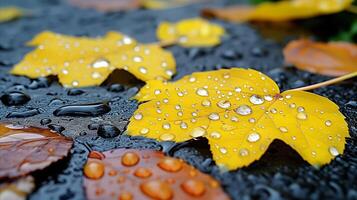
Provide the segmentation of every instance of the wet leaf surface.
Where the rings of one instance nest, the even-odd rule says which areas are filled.
[[[123,69],[130,72],[138,78],[144,81],[152,79],[170,79],[176,70],[176,65],[175,60],[171,53],[163,49],[157,45],[142,45],[138,43],[133,39],[118,32],[108,32],[105,37],[99,38],[77,37],[62,35],[51,32],[42,32],[27,44],[37,48],[26,55],[24,59],[13,68],[12,74],[29,76],[31,78],[35,78],[53,75],[57,75],[59,80],[64,87],[81,87],[99,85],[116,69]]]
[[[24,15],[23,11],[19,8],[15,7],[0,7],[0,23],[10,21],[18,18]]]
[[[141,5],[141,1],[139,0],[99,0],[101,1],[95,0],[68,0],[69,3],[75,6],[77,6],[81,8],[91,8],[95,9],[99,11],[108,12],[112,12],[119,11],[136,9],[140,7]]]
[[[285,47],[284,51],[285,61],[290,64],[292,64],[301,70],[305,70],[314,73],[321,74],[329,76],[338,76],[343,75],[357,71],[357,45],[351,43],[343,42],[334,42],[326,43],[310,41],[311,40],[300,39],[302,40],[298,40],[292,41]]]
[[[203,16],[211,17],[215,17],[229,21],[235,22],[254,21],[285,21],[297,19],[303,19],[312,17],[320,15],[328,14],[340,12],[350,6],[353,0],[293,0],[289,1],[269,2],[262,3],[256,6],[242,6],[240,5],[223,8],[209,8],[202,11]]]
[[[164,42],[177,41],[175,42],[185,47],[207,47],[214,46],[220,44],[221,38],[225,32],[224,28],[216,24],[210,23],[209,21],[199,18],[191,18],[193,19],[188,19],[180,21],[176,23],[165,22],[161,22],[157,30],[157,36],[161,42],[166,43]]]
[[[174,199],[179,200],[183,199],[187,200],[192,199],[203,199],[207,200],[214,199],[227,200],[229,199],[222,189],[217,181],[211,177],[202,173],[182,160],[170,157],[166,157],[162,152],[150,150],[120,149],[116,149],[101,153],[93,150],[89,155],[88,160],[84,167],[84,174],[85,176],[84,183],[88,200],[100,199],[104,200],[108,199],[148,199],[167,200]]]
[[[43,169],[52,163],[61,159],[67,155],[72,146],[72,140],[62,136],[47,129],[20,126],[5,124],[0,124],[0,179],[18,177],[34,171]]]
[[[141,104],[130,121],[127,132],[131,135],[148,137],[163,141],[183,142],[192,138],[204,137],[208,139],[213,158],[219,166],[231,170],[246,166],[259,159],[264,153],[273,140],[278,139],[283,141],[294,149],[308,162],[312,165],[319,166],[329,163],[332,159],[343,152],[345,147],[345,138],[349,136],[347,124],[337,105],[325,97],[302,91],[287,91],[280,93],[279,88],[275,82],[265,75],[256,70],[234,69],[194,73],[179,80],[171,83],[156,81],[150,81],[139,93],[136,97]]]

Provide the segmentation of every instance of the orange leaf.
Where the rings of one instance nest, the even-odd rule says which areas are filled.
[[[296,19],[302,19],[316,16],[326,14],[336,13],[342,11],[351,5],[353,0],[290,0],[292,1],[268,2],[263,3],[256,6],[249,7],[245,6],[235,6],[224,8],[210,8],[202,10],[202,15],[209,17],[217,17],[226,20],[236,22],[240,22],[253,20],[264,21],[284,21]]]
[[[102,199],[100,200],[123,199],[135,199],[184,200],[196,199],[209,200],[214,199],[225,200],[229,199],[222,189],[217,181],[211,177],[202,173],[190,165],[179,159],[164,156],[162,152],[150,150],[117,149],[102,153],[94,151],[90,153],[89,158],[84,167],[85,180],[84,181],[87,197],[89,200]]]
[[[31,127],[17,126],[4,124],[0,124],[0,179],[8,178],[12,178],[24,175],[36,170],[42,169],[59,160],[66,156],[72,146],[72,141],[58,134],[46,129]]]
[[[83,8],[91,8],[95,9],[99,11],[108,12],[119,11],[126,10],[130,10],[138,8],[142,5],[141,4],[140,0],[99,0],[101,1],[95,0],[68,0],[69,3],[75,6],[77,6]]]
[[[357,45],[349,43],[343,42],[335,42],[325,43],[315,42],[308,40],[302,39],[300,40],[292,41],[285,47],[284,52],[285,60],[289,63],[295,65],[297,68],[311,72],[331,76],[338,76],[357,71]]]

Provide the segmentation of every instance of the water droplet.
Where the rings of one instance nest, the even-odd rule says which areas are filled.
[[[242,105],[240,106],[235,110],[237,114],[244,116],[249,115],[252,113],[252,109],[247,105]]]
[[[257,142],[260,138],[260,137],[259,133],[254,132],[254,133],[249,134],[247,139],[248,141],[254,143],[252,142]]]
[[[283,127],[279,127],[280,132],[284,133],[288,132],[288,129],[286,127],[282,126]]]
[[[219,120],[220,118],[219,114],[217,113],[211,113],[208,117],[210,120],[215,121]]]
[[[130,37],[126,36],[125,36],[122,38],[122,42],[127,45],[131,44],[133,41]]]
[[[102,75],[98,72],[93,72],[91,76],[93,79],[98,79],[102,77]]]
[[[239,92],[238,93],[242,91],[240,87],[236,87],[235,90],[235,92]]]
[[[190,77],[189,79],[189,83],[190,82],[192,83],[196,81],[196,78],[194,77]]]
[[[335,157],[336,156],[340,155],[339,154],[338,150],[334,147],[330,147],[329,150],[330,154]]]
[[[209,107],[211,104],[212,103],[208,100],[204,100],[201,102],[202,106],[207,107]]]
[[[97,116],[102,115],[109,112],[111,109],[107,103],[95,103],[91,104],[83,104],[71,105],[63,106],[55,110],[53,113],[56,116]]]
[[[249,153],[248,149],[242,148],[244,149],[240,149],[239,154],[239,155],[244,157],[249,155]]]
[[[217,105],[219,107],[223,109],[228,109],[231,105],[229,101],[226,100],[222,100],[218,102]]]
[[[160,135],[160,140],[165,141],[173,141],[175,137],[173,134],[167,133],[163,133],[165,134]]]
[[[92,179],[98,179],[102,177],[104,175],[105,167],[103,163],[99,161],[89,161],[85,164],[84,169],[84,174],[87,178]]]
[[[208,96],[208,91],[207,90],[203,88],[200,88],[196,90],[196,94],[200,96]]]
[[[295,108],[296,106],[296,104],[294,103],[292,103],[290,104],[289,105],[290,108]]]
[[[73,86],[75,87],[79,85],[79,82],[77,81],[73,81],[72,83],[72,87]]]
[[[222,154],[226,154],[228,152],[226,148],[222,147],[219,149]]]
[[[155,96],[156,95],[157,95],[161,94],[161,90],[157,89],[154,91]]]
[[[92,67],[97,69],[100,68],[106,68],[110,66],[110,62],[107,60],[103,59],[99,59],[95,61],[91,64]],[[62,72],[65,74],[63,71]]]
[[[142,113],[137,113],[134,115],[134,119],[137,120],[141,120],[143,117]]]
[[[133,61],[138,63],[143,61],[143,58],[139,56],[134,56],[133,59]]]
[[[132,152],[127,152],[122,156],[121,161],[121,163],[125,166],[126,166],[130,167],[135,165],[139,162],[140,158],[139,157],[136,153]]]
[[[143,67],[139,67],[139,72],[143,74],[146,74],[148,72],[147,68]]]
[[[180,128],[185,129],[189,128],[188,127],[187,123],[183,122],[181,123],[180,124]]]
[[[167,130],[171,128],[171,125],[168,123],[164,123],[162,126],[162,128]]]
[[[172,75],[173,77],[174,72],[171,70],[167,70],[165,71],[167,75],[171,77]]]
[[[277,109],[276,108],[272,108],[271,110],[270,108],[270,112],[273,114],[276,114],[277,113]]]
[[[326,120],[325,123],[326,126],[330,127],[332,124],[331,120]]]
[[[190,136],[194,138],[204,136],[206,133],[206,129],[205,129],[201,127],[197,127],[195,128],[191,131]]]
[[[252,95],[250,98],[250,102],[255,105],[259,105],[264,103],[264,99],[260,96],[256,95]]]
[[[101,124],[103,125],[99,125],[97,132],[98,136],[105,138],[112,138],[117,136],[120,135],[121,131],[116,127],[112,125],[108,124]]]
[[[166,183],[160,180],[151,180],[140,185],[140,188],[143,193],[149,197],[158,200],[167,200],[172,199],[173,195],[173,192],[169,184]]]
[[[182,161],[178,159],[166,157],[159,161],[157,165],[162,169],[169,172],[177,172],[181,170],[183,166]]]
[[[191,180],[186,180],[183,184],[182,182],[181,188],[188,194],[192,196],[197,197],[202,196],[205,192],[205,185],[202,181],[196,180],[195,180],[189,179]]]
[[[27,95],[21,92],[15,91],[13,92],[12,92],[2,95],[0,98],[3,104],[7,106],[23,105],[24,104],[31,100],[30,96]]]
[[[140,178],[147,178],[151,176],[152,174],[151,170],[150,169],[139,167],[141,168],[136,169],[134,173],[134,175]]]
[[[305,108],[300,106],[297,108],[298,113],[299,112],[304,112],[305,110]]]
[[[140,134],[144,135],[148,133],[149,133],[149,129],[147,128],[143,128],[140,130]]]
[[[219,132],[215,131],[212,131],[214,132],[210,133],[210,137],[214,139],[218,139],[222,136],[221,135]]]
[[[303,112],[299,112],[296,117],[298,118],[296,119],[305,120],[307,119],[307,114]]]
[[[265,95],[264,98],[266,101],[272,101],[273,99],[273,97],[269,95]]]
[[[124,191],[123,193],[122,191],[119,197],[119,200],[132,200],[133,199],[133,195],[131,193],[127,192]]]

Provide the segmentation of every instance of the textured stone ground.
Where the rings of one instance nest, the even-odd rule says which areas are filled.
[[[33,10],[33,16],[0,25],[0,94],[11,91],[20,90],[30,95],[31,99],[25,106],[10,107],[0,104],[0,121],[45,127],[49,126],[54,129],[63,130],[62,134],[74,138],[76,142],[70,157],[41,172],[35,173],[38,187],[30,197],[31,200],[45,199],[76,200],[85,199],[82,183],[82,168],[89,149],[106,150],[120,147],[162,149],[166,150],[170,145],[139,137],[129,137],[125,135],[110,139],[98,137],[96,131],[87,129],[89,124],[111,124],[124,131],[128,120],[137,107],[137,103],[130,99],[143,84],[134,80],[121,91],[112,91],[108,89],[115,80],[107,81],[103,86],[80,89],[85,93],[77,95],[68,95],[69,90],[62,88],[54,78],[31,80],[27,78],[8,75],[8,71],[32,48],[25,47],[25,43],[38,33],[44,30],[79,36],[95,36],[102,35],[111,30],[116,30],[132,36],[142,42],[155,42],[155,28],[161,20],[175,21],[186,18],[198,16],[201,5],[193,5],[186,7],[160,11],[142,10],[108,14],[99,13],[92,10],[83,10],[70,6],[59,0],[0,0],[0,6],[17,4]],[[356,94],[357,84],[351,80],[340,84],[319,89],[314,92],[331,99],[339,105],[349,125],[351,138],[347,140],[347,146],[343,155],[335,159],[330,165],[317,169],[308,165],[290,148],[279,142],[275,142],[261,160],[246,168],[222,174],[214,164],[208,151],[207,141],[201,140],[187,144],[171,152],[174,156],[182,158],[201,170],[212,175],[220,181],[227,193],[234,199],[357,199],[357,164],[356,131],[357,101]],[[269,38],[265,38],[252,26],[245,24],[238,25],[217,21],[227,29],[228,35],[219,47],[203,49],[197,48],[187,49],[176,46],[168,48],[174,55],[177,61],[177,74],[174,79],[178,79],[187,74],[198,71],[204,71],[234,66],[255,68],[271,76],[283,90],[322,81],[329,78],[285,67],[281,51],[284,42],[277,42]],[[99,117],[56,117],[51,113],[60,106],[71,104],[97,103],[108,101],[112,111]],[[23,118],[7,118],[8,113],[25,112],[30,110],[39,114]],[[212,5],[224,4],[220,1]],[[294,36],[287,36],[290,40]]]

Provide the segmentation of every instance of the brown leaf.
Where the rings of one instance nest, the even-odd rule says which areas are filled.
[[[77,6],[81,8],[92,8],[98,10],[98,11],[109,12],[119,11],[136,9],[140,7],[141,5],[141,1],[139,0],[68,0],[69,3],[75,6]]]
[[[190,165],[179,159],[164,156],[163,152],[149,150],[121,149],[117,149],[102,153],[94,151],[90,153],[89,158],[84,168],[85,179],[84,183],[86,190],[87,198],[90,200],[99,199],[103,200],[120,199],[149,199],[168,200],[174,199],[178,200],[203,199],[207,200],[214,199],[224,200],[229,199],[222,189],[217,181],[209,176],[202,173]]]
[[[0,179],[18,177],[29,173],[33,171],[42,169],[59,160],[67,155],[73,143],[71,140],[47,129],[44,129],[32,127],[17,126],[5,124],[0,124]]]
[[[326,43],[316,42],[304,39],[300,39],[289,43],[284,50],[285,61],[296,66],[297,68],[311,72],[331,76],[338,76],[346,74],[357,71],[357,45],[349,43],[343,42],[334,42]]]

